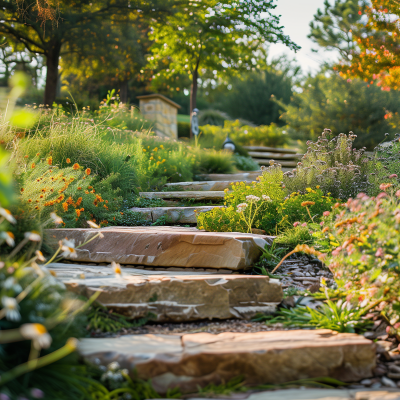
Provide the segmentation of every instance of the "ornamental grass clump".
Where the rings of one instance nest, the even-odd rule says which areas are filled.
[[[400,327],[400,208],[399,200],[400,191],[394,192],[391,185],[380,185],[384,191],[372,198],[362,192],[354,199],[349,199],[345,204],[338,204],[334,206],[336,212],[326,216],[323,229],[315,234],[320,251],[326,253],[325,261],[333,274],[339,289],[348,302],[354,306],[369,309],[379,306],[380,311],[385,313],[390,322],[396,329]]]
[[[314,188],[318,185],[323,192],[337,198],[346,199],[362,191],[367,193],[371,185],[369,181],[369,177],[371,170],[370,158],[365,155],[365,148],[358,150],[353,147],[353,143],[356,137],[351,131],[349,135],[341,133],[336,137],[332,137],[330,129],[325,129],[316,142],[308,141],[307,143],[308,147],[307,151],[298,164],[296,168],[283,174],[283,183],[289,193],[300,191],[303,192],[309,187]]]

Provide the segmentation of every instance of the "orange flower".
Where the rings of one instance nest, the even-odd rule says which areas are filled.
[[[24,158],[28,158],[30,156],[26,155],[25,154]]]
[[[89,194],[89,191],[87,190],[85,190],[85,194]]]
[[[72,163],[71,162],[71,161],[68,157],[66,160],[67,165],[68,164]]]
[[[77,208],[81,203],[82,201],[82,197],[79,197],[76,203]]]
[[[28,203],[31,203],[33,201],[30,199],[28,199]]]
[[[119,213],[122,215],[124,215],[124,213],[122,212]]]
[[[92,189],[93,187],[92,186],[88,186],[88,189]]]
[[[90,175],[91,171],[90,167],[89,169],[88,167],[85,172],[87,175]]]
[[[20,190],[22,194],[24,192],[24,188],[22,188]]]
[[[45,196],[41,195],[38,197],[42,198]]]
[[[48,165],[52,165],[53,160],[52,157],[53,156],[51,156],[47,158],[47,161]]]
[[[32,163],[31,166],[32,169],[34,169],[36,165],[34,164],[36,163]]]
[[[315,202],[311,201],[305,201],[301,203],[301,206],[306,207],[308,206],[315,205]]]
[[[64,211],[68,211],[68,204],[65,202],[62,204]]]
[[[78,170],[80,167],[78,163],[76,163],[73,165],[73,169],[75,170]]]
[[[75,211],[78,218],[80,217],[81,213],[79,209],[76,209]]]
[[[41,153],[37,153],[36,156],[39,156],[40,154]]]
[[[77,190],[81,190],[83,188],[79,187],[78,186]]]
[[[68,203],[66,204],[72,205],[73,204],[73,200],[71,196],[69,196],[69,197],[66,202]]]

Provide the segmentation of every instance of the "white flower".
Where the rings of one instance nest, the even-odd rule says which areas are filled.
[[[235,210],[239,213],[243,212],[248,206],[248,204],[246,203],[239,203],[241,204],[237,205],[237,210]]]
[[[15,245],[15,238],[13,233],[11,232],[1,232],[0,234],[0,238],[2,238],[9,246],[14,247]]]
[[[94,222],[89,220],[88,222],[87,220],[87,224],[92,228],[96,229],[100,229],[100,226],[95,223]]]
[[[71,240],[63,239],[60,243],[61,249],[64,252],[60,255],[63,257],[66,258],[77,258],[77,253],[75,249],[75,240]]]
[[[41,241],[41,237],[39,233],[40,232],[34,231],[30,231],[32,232],[25,232],[24,237],[25,235],[25,238],[31,241],[39,242]]]
[[[14,292],[19,293],[22,291],[22,287],[20,286],[18,282],[14,277],[11,276],[5,280],[3,284],[3,287],[6,289],[12,289]]]
[[[262,199],[266,201],[271,202],[272,201],[270,197],[266,195],[262,195]]]
[[[260,201],[260,198],[254,195],[248,195],[247,197],[246,195],[246,200],[251,202],[255,201],[253,202],[256,202]]]
[[[15,224],[16,223],[16,219],[13,216],[10,211],[1,207],[0,208],[0,215],[4,218],[11,223]]]
[[[36,250],[36,252],[35,253],[38,260],[44,262],[46,261],[45,257],[44,257],[42,252],[40,250]]]
[[[59,225],[63,223],[63,222],[62,218],[56,215],[56,213],[52,212],[50,215],[51,219],[53,220],[54,224]]]
[[[15,298],[9,297],[4,296],[2,299],[2,303],[5,310],[5,315],[8,320],[13,321],[18,321],[22,318],[19,312],[19,307],[17,302]]]
[[[118,276],[118,278],[122,277],[122,272],[120,264],[113,261],[111,264],[111,266],[117,278]]]
[[[47,348],[51,345],[52,339],[46,328],[42,324],[36,323],[32,323],[30,324],[23,324],[20,328],[20,332],[23,337],[28,340],[32,340],[33,344],[36,349]]]

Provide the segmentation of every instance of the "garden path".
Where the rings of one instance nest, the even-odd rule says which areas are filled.
[[[136,369],[140,378],[152,380],[154,387],[161,393],[178,386],[184,393],[193,393],[199,385],[217,384],[242,375],[246,384],[257,385],[268,383],[277,384],[300,379],[324,377],[335,378],[364,387],[396,386],[396,381],[388,377],[398,366],[400,357],[393,349],[393,343],[386,341],[381,326],[377,324],[371,338],[382,339],[376,356],[375,344],[365,337],[353,334],[340,334],[327,330],[289,330],[278,324],[271,326],[249,321],[257,312],[271,313],[283,299],[283,288],[318,289],[321,276],[330,279],[331,274],[318,263],[312,262],[305,256],[287,260],[281,268],[282,280],[254,274],[250,269],[261,253],[260,247],[271,244],[273,237],[253,234],[202,232],[193,227],[152,226],[148,227],[110,227],[101,229],[102,239],[98,237],[77,249],[77,258],[73,261],[49,265],[69,290],[88,297],[99,291],[98,301],[109,309],[136,318],[154,314],[154,321],[147,326],[123,330],[115,334],[93,332],[93,338],[81,340],[80,353],[91,362],[105,366],[116,360],[122,368]],[[218,193],[222,199],[226,182],[243,179],[254,180],[254,173],[231,177],[214,176],[204,184],[200,182],[181,184],[185,189],[202,186],[203,190],[160,192],[184,198],[192,193],[201,194]],[[57,247],[58,240],[67,236],[80,244],[95,236],[100,231],[96,229],[57,229],[48,231],[51,244]],[[348,390],[336,392],[328,398],[352,398],[379,399],[373,394],[362,397]],[[187,209],[194,213],[192,204],[188,207],[169,207],[160,212],[169,216],[173,211],[188,218]],[[145,213],[153,220],[155,211],[146,209]],[[121,268],[109,268],[112,262],[121,263]],[[391,393],[381,392],[384,399],[391,399]],[[188,223],[183,219],[175,218],[176,223]],[[216,182],[222,182],[216,192]]]

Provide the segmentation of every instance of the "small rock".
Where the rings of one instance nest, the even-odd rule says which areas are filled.
[[[308,285],[312,285],[316,282],[304,281],[303,280],[302,284],[308,286]]]
[[[385,375],[387,371],[381,367],[376,367],[374,371],[374,375],[377,376],[381,376]]]
[[[380,354],[386,352],[387,352],[393,348],[394,347],[393,343],[388,341],[383,340],[379,340],[376,342],[377,348],[377,353]]]
[[[400,367],[396,365],[389,365],[389,370],[392,372],[396,373],[400,373]]]
[[[365,379],[360,382],[360,383],[365,386],[370,386],[372,385],[372,381],[369,379]]]
[[[375,333],[370,331],[369,332],[365,332],[363,335],[365,338],[370,339],[374,339],[375,337]]]
[[[384,376],[381,379],[382,384],[385,386],[395,388],[397,387],[396,383],[392,380]]]
[[[399,387],[400,389],[400,381],[397,382],[397,387]]]
[[[383,385],[379,382],[375,382],[377,383],[373,383],[371,386],[372,389],[377,389],[381,387]]]
[[[394,373],[390,372],[387,374],[388,378],[392,379],[396,379],[396,380],[400,379],[400,373]]]

